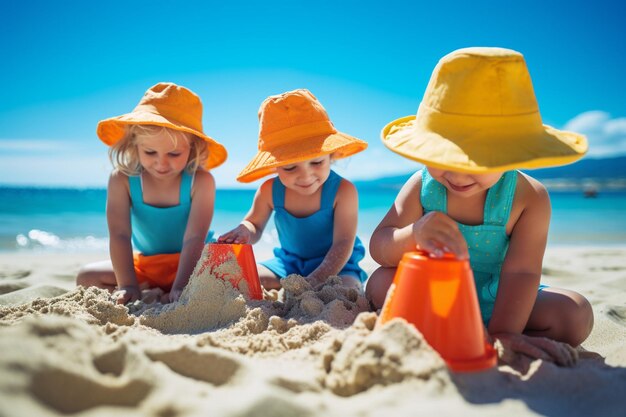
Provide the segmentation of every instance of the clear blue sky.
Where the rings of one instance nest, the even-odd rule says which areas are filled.
[[[95,129],[98,120],[131,111],[148,87],[160,81],[172,81],[194,90],[204,100],[204,131],[224,144],[230,153],[227,163],[214,171],[219,187],[236,186],[234,178],[256,152],[258,106],[266,96],[297,88],[309,88],[325,106],[338,129],[368,141],[371,148],[337,167],[352,180],[408,172],[416,166],[385,149],[379,139],[380,128],[393,119],[416,112],[431,72],[439,58],[457,48],[472,46],[499,46],[515,49],[525,54],[545,124],[587,132],[591,145],[591,157],[626,153],[626,7],[623,1],[466,1],[293,1],[240,2],[216,1],[52,1],[8,0],[0,2],[0,60],[0,183],[53,185],[104,186],[110,169],[104,145],[96,138]]]

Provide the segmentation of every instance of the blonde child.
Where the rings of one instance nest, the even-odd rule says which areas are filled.
[[[257,191],[251,209],[239,226],[219,237],[218,242],[235,243],[256,243],[259,239],[273,211],[281,247],[274,249],[274,258],[258,265],[260,279],[264,287],[270,289],[280,288],[280,279],[294,273],[304,276],[315,286],[325,281],[328,276],[339,274],[345,285],[360,288],[367,275],[357,264],[364,256],[364,248],[356,235],[358,203],[357,191],[353,184],[342,178],[330,169],[331,160],[346,157],[366,149],[367,143],[336,130],[322,105],[308,90],[301,89],[270,97],[263,102],[259,110],[260,128],[258,146],[259,152],[236,179],[241,182],[250,182],[271,174],[278,174],[263,183]]]
[[[468,258],[473,271],[483,320],[490,335],[514,351],[564,364],[573,362],[572,350],[553,340],[577,346],[589,336],[593,323],[593,314],[588,300],[573,291],[540,285],[543,258],[546,245],[551,211],[548,193],[541,183],[516,169],[546,167],[574,162],[587,152],[587,140],[576,133],[560,131],[542,124],[529,73],[522,55],[514,51],[500,48],[469,48],[456,51],[443,58],[435,69],[416,116],[404,117],[388,124],[382,131],[382,140],[393,152],[426,165],[405,183],[393,205],[373,233],[370,244],[371,256],[382,266],[369,278],[366,293],[375,308],[381,308],[397,266],[404,252],[419,249],[425,250],[437,258],[449,251],[460,258]]]
[[[160,83],[147,90],[137,107],[130,113],[98,122],[97,132],[100,139],[110,147],[109,156],[115,169],[110,176],[107,193],[107,220],[109,231],[111,260],[85,265],[77,276],[77,284],[109,289],[119,304],[133,301],[141,297],[140,288],[159,287],[170,294],[164,301],[177,301],[202,251],[213,215],[215,191],[215,182],[208,170],[218,166],[225,161],[227,154],[223,146],[204,134],[202,128],[202,105],[199,97],[189,90],[172,83]]]

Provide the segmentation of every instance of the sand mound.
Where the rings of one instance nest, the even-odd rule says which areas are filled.
[[[327,373],[323,384],[334,393],[343,396],[350,396],[366,390],[375,385],[387,385],[413,379],[438,383],[443,386],[451,382],[446,367],[440,356],[427,345],[422,336],[414,327],[401,320],[394,320],[373,331],[376,315],[370,313],[361,315],[355,324],[345,332],[337,335],[326,350],[322,352],[324,369]]]
[[[88,324],[104,325],[111,324],[128,326],[135,322],[135,318],[128,315],[128,309],[123,306],[113,304],[107,291],[95,288],[87,288],[79,287],[69,293],[49,299],[45,298],[39,298],[28,304],[18,306],[0,307],[0,325],[10,325],[27,317],[52,314],[77,318]]]

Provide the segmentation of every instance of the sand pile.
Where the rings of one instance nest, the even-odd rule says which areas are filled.
[[[12,401],[14,410],[32,408],[32,398],[40,405],[36,413],[78,413],[96,407],[139,407],[149,397],[154,415],[174,415],[163,400],[163,390],[170,389],[174,380],[185,379],[180,389],[197,394],[199,399],[218,387],[226,386],[246,375],[284,389],[315,393],[328,391],[341,396],[351,396],[377,385],[383,386],[410,379],[429,381],[442,386],[449,380],[443,362],[426,344],[414,328],[398,321],[374,331],[376,314],[364,312],[368,303],[356,290],[342,287],[340,278],[332,277],[321,288],[313,289],[304,278],[295,275],[284,280],[283,302],[271,300],[252,301],[226,281],[216,278],[218,270],[210,268],[197,268],[179,302],[171,304],[137,302],[130,308],[113,304],[105,290],[79,288],[62,296],[50,299],[38,299],[27,305],[0,308],[0,393],[20,393]],[[283,363],[270,370],[259,371],[258,366],[278,360]],[[218,267],[236,273],[237,263],[232,260]],[[298,364],[300,373],[286,372],[284,366],[290,362]],[[293,404],[286,408],[299,413],[305,409],[293,408]]]

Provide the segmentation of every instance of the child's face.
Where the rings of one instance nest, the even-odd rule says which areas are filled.
[[[283,166],[277,168],[278,175],[281,182],[285,187],[303,195],[312,195],[319,189],[328,178],[330,174],[330,155],[326,155],[321,157],[312,159],[305,161]]]
[[[449,192],[462,197],[470,197],[489,189],[498,182],[498,181],[504,173],[475,174],[467,174],[428,167],[429,174],[437,181],[444,185]]]
[[[140,163],[144,170],[151,175],[158,179],[166,179],[175,177],[181,173],[185,168],[189,159],[190,149],[189,143],[185,140],[178,140],[175,144],[166,132],[162,132],[158,135],[144,138],[137,144]]]

